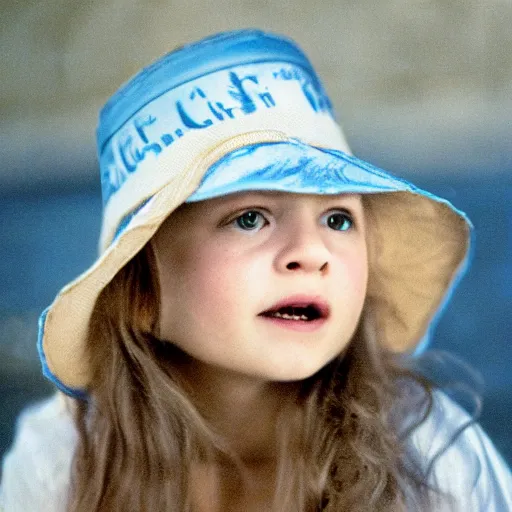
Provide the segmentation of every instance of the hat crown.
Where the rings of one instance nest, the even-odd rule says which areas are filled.
[[[210,132],[221,124],[235,120],[240,121],[276,110],[284,118],[294,114],[304,119],[306,110],[332,118],[331,103],[315,71],[303,51],[291,39],[257,30],[240,30],[218,34],[174,50],[142,70],[116,92],[101,111],[97,133],[103,200],[105,206],[145,159],[159,158],[191,131]]]
[[[317,88],[321,88],[320,80],[307,56],[294,41],[286,37],[254,29],[246,29],[219,33],[193,43],[180,46],[144,68],[116,91],[100,111],[97,133],[97,146],[99,155],[101,155],[108,140],[131,117],[144,106],[160,95],[169,90],[213,72],[241,65],[268,62],[287,62],[301,67],[309,74]],[[326,98],[330,108],[330,101]]]

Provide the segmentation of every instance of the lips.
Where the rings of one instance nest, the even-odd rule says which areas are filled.
[[[320,320],[324,320],[328,318],[330,314],[330,308],[327,302],[322,298],[318,296],[312,296],[298,295],[285,298],[279,301],[258,315],[270,318],[277,318],[292,322],[310,322]]]

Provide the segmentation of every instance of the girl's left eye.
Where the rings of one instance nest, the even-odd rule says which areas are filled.
[[[334,230],[341,231],[348,231],[354,227],[354,222],[352,216],[348,212],[342,211],[337,211],[328,214],[325,218],[326,225],[330,228]]]
[[[245,212],[232,221],[235,222],[237,227],[243,230],[248,231],[252,231],[257,229],[261,229],[265,225],[266,221],[265,217],[259,212],[254,210],[250,210]]]

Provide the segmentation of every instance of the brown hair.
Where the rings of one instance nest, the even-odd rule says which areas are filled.
[[[102,292],[96,304],[88,337],[88,350],[93,377],[88,401],[77,402],[76,422],[80,439],[75,454],[68,512],[91,512],[124,510],[146,512],[195,510],[190,485],[191,462],[199,460],[215,461],[217,457],[234,457],[193,405],[168,363],[177,354],[173,344],[158,340],[159,287],[153,253],[150,244],[128,263]],[[299,395],[293,406],[283,408],[280,419],[274,510],[281,512],[297,512],[353,510],[427,510],[430,491],[416,455],[408,442],[410,433],[427,418],[432,404],[432,388],[426,379],[407,369],[403,359],[381,348],[371,327],[372,305],[366,303],[359,327],[347,351],[301,384]],[[399,427],[402,419],[413,414],[416,419],[405,433]],[[403,404],[413,404],[415,410],[410,410]]]

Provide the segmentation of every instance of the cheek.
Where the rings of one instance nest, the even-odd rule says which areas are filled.
[[[365,252],[364,256],[359,255],[355,258],[352,270],[354,277],[354,285],[356,289],[360,294],[364,295],[366,294],[368,279],[369,270],[368,269],[368,263],[367,258]]]
[[[361,246],[356,250],[352,251],[343,258],[343,271],[347,285],[352,292],[352,299],[357,305],[362,307],[367,291],[368,277],[369,272],[368,267],[368,261],[367,257],[366,246]]]
[[[251,303],[253,293],[258,293],[255,289],[259,281],[256,277],[261,276],[261,269],[257,261],[246,259],[241,253],[226,251],[216,251],[212,248],[207,252],[208,257],[196,258],[195,265],[189,283],[191,290],[195,290],[196,298],[214,314],[220,317],[231,316],[236,312],[240,315],[245,312],[245,306]]]
[[[242,311],[244,300],[251,292],[251,276],[258,275],[252,264],[244,260],[243,255],[225,250],[220,251],[217,247],[206,245],[177,259],[173,272],[173,290],[169,290],[175,297],[170,300],[166,300],[166,304],[174,303],[178,310],[186,315],[193,314],[206,327],[208,323],[218,324],[228,317],[232,316],[234,311]]]

